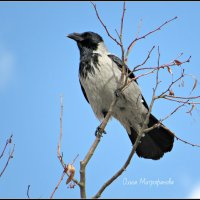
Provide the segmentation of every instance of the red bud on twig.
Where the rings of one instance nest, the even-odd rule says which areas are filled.
[[[175,64],[178,66],[179,66],[183,63],[178,60],[174,60]]]
[[[171,69],[168,65],[167,67],[168,71],[170,74],[173,74]]]
[[[174,96],[175,95],[173,91],[174,90],[169,90],[169,94],[170,96]]]

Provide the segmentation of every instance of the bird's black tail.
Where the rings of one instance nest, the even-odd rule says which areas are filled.
[[[142,137],[141,142],[138,146],[136,150],[137,155],[144,158],[156,160],[160,159],[164,154],[164,153],[169,152],[172,150],[174,140],[174,136],[170,131],[166,129],[161,126],[162,127],[156,128],[154,129],[147,133],[146,133],[144,137]],[[136,131],[132,128],[131,129],[131,135],[128,134],[130,139],[133,145],[135,143],[137,136],[137,135]],[[154,124],[158,123],[158,120],[152,115],[150,115],[148,127],[152,127]]]

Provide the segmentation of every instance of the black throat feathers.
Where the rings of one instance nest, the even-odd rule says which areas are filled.
[[[101,55],[97,53],[93,53],[93,51],[87,48],[83,48],[82,50],[81,48],[80,55],[80,59],[79,72],[80,76],[86,79],[88,75],[89,74],[94,75],[95,73],[95,68],[99,70],[99,65],[100,67],[98,57],[101,56]]]

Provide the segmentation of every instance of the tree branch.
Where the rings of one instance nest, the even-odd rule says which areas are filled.
[[[103,121],[99,127],[99,133],[96,137],[95,140],[90,148],[83,161],[80,162],[80,192],[81,198],[86,198],[86,180],[85,175],[86,167],[88,163],[93,155],[100,141],[102,135],[109,120],[112,114],[113,108],[115,105],[117,101],[117,97],[116,97],[111,104],[111,105],[108,112]]]
[[[27,188],[27,192],[26,195],[27,193],[27,198],[30,199],[29,193],[30,189],[30,185],[29,184]]]
[[[126,8],[126,3],[124,0],[123,9],[121,20],[121,24],[120,33],[120,38],[124,37],[123,36],[123,31],[124,19]]]
[[[200,145],[191,143],[187,141],[182,139],[174,134],[172,131],[167,128],[168,127],[163,126],[163,128],[164,128],[172,133],[177,140],[179,140],[184,143],[190,145],[194,147],[200,147]]]
[[[62,127],[63,111],[63,96],[61,96],[60,99],[60,135],[59,139],[57,152],[57,156],[62,166],[64,171],[65,171],[69,178],[70,175],[67,172],[67,165],[65,163],[63,159],[63,156],[60,151],[61,150],[62,134]],[[78,180],[77,180],[73,178],[72,181],[78,185],[80,185]],[[73,165],[75,161],[78,156],[78,154],[73,161],[72,164]]]
[[[10,154],[9,155],[9,156],[5,165],[3,169],[0,174],[0,178],[2,176],[7,167],[9,163],[11,158],[13,158],[14,151],[15,147],[15,143],[13,147],[13,148]]]
[[[92,1],[90,1],[94,8],[96,13],[96,15],[98,19],[104,28],[108,35],[117,45],[121,46],[120,42],[118,41],[117,40],[117,39],[112,36],[106,26],[101,19],[97,9],[96,3],[95,5]]]
[[[135,69],[137,69],[142,66],[147,62],[150,57],[151,54],[155,47],[154,45],[149,52],[145,60],[140,64],[135,67],[134,68],[128,75],[129,76],[131,76],[129,75],[137,70]]]
[[[7,147],[7,145],[12,143],[12,139],[13,135],[11,135],[7,140],[5,145],[0,156],[0,160],[2,158]]]
[[[50,197],[51,200],[53,197],[53,196],[58,188],[63,179],[66,174],[66,173],[67,172],[63,171],[62,175],[57,184],[55,188]]]
[[[63,179],[66,173],[69,178],[69,183],[72,180],[74,183],[80,186],[80,185],[79,181],[73,178],[73,176],[70,176],[72,175],[68,173],[68,166],[71,165],[72,167],[79,154],[76,156],[72,163],[73,164],[66,165],[63,159],[63,154],[61,154],[61,150],[62,136],[63,134],[62,133],[63,129],[62,128],[63,112],[63,96],[61,96],[60,99],[60,131],[59,140],[57,148],[57,158],[59,159],[60,163],[63,168],[63,172],[61,178],[60,177],[59,181],[51,195],[50,198],[51,200],[53,197],[53,196],[58,188]]]
[[[144,39],[151,34],[152,34],[157,31],[161,30],[162,27],[174,20],[178,18],[177,16],[173,18],[169,20],[168,20],[157,28],[151,31],[140,37],[135,38],[130,44],[128,47],[127,51],[128,53],[131,49],[133,44],[134,45],[138,40]]]

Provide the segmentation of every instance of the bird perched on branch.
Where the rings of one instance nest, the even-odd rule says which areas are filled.
[[[85,32],[80,34],[76,33],[69,34],[68,37],[76,41],[80,52],[79,79],[82,91],[86,99],[91,106],[98,119],[102,120],[106,115],[112,102],[115,97],[121,79],[122,67],[122,61],[117,57],[109,53],[101,36],[93,32]],[[138,134],[142,127],[149,109],[147,104],[140,91],[137,81],[132,81],[130,85],[121,94],[117,102],[112,111],[112,116],[118,120],[125,128],[132,143],[134,145]],[[174,136],[170,131],[161,126],[154,129],[147,133],[141,139],[141,143],[137,146],[136,152],[139,157],[156,160],[160,159],[166,152],[170,152],[173,146]],[[159,121],[151,114],[150,114],[148,126],[145,128],[151,127]],[[128,79],[130,80],[135,77],[133,73],[131,73]],[[130,73],[131,71],[127,68]]]

